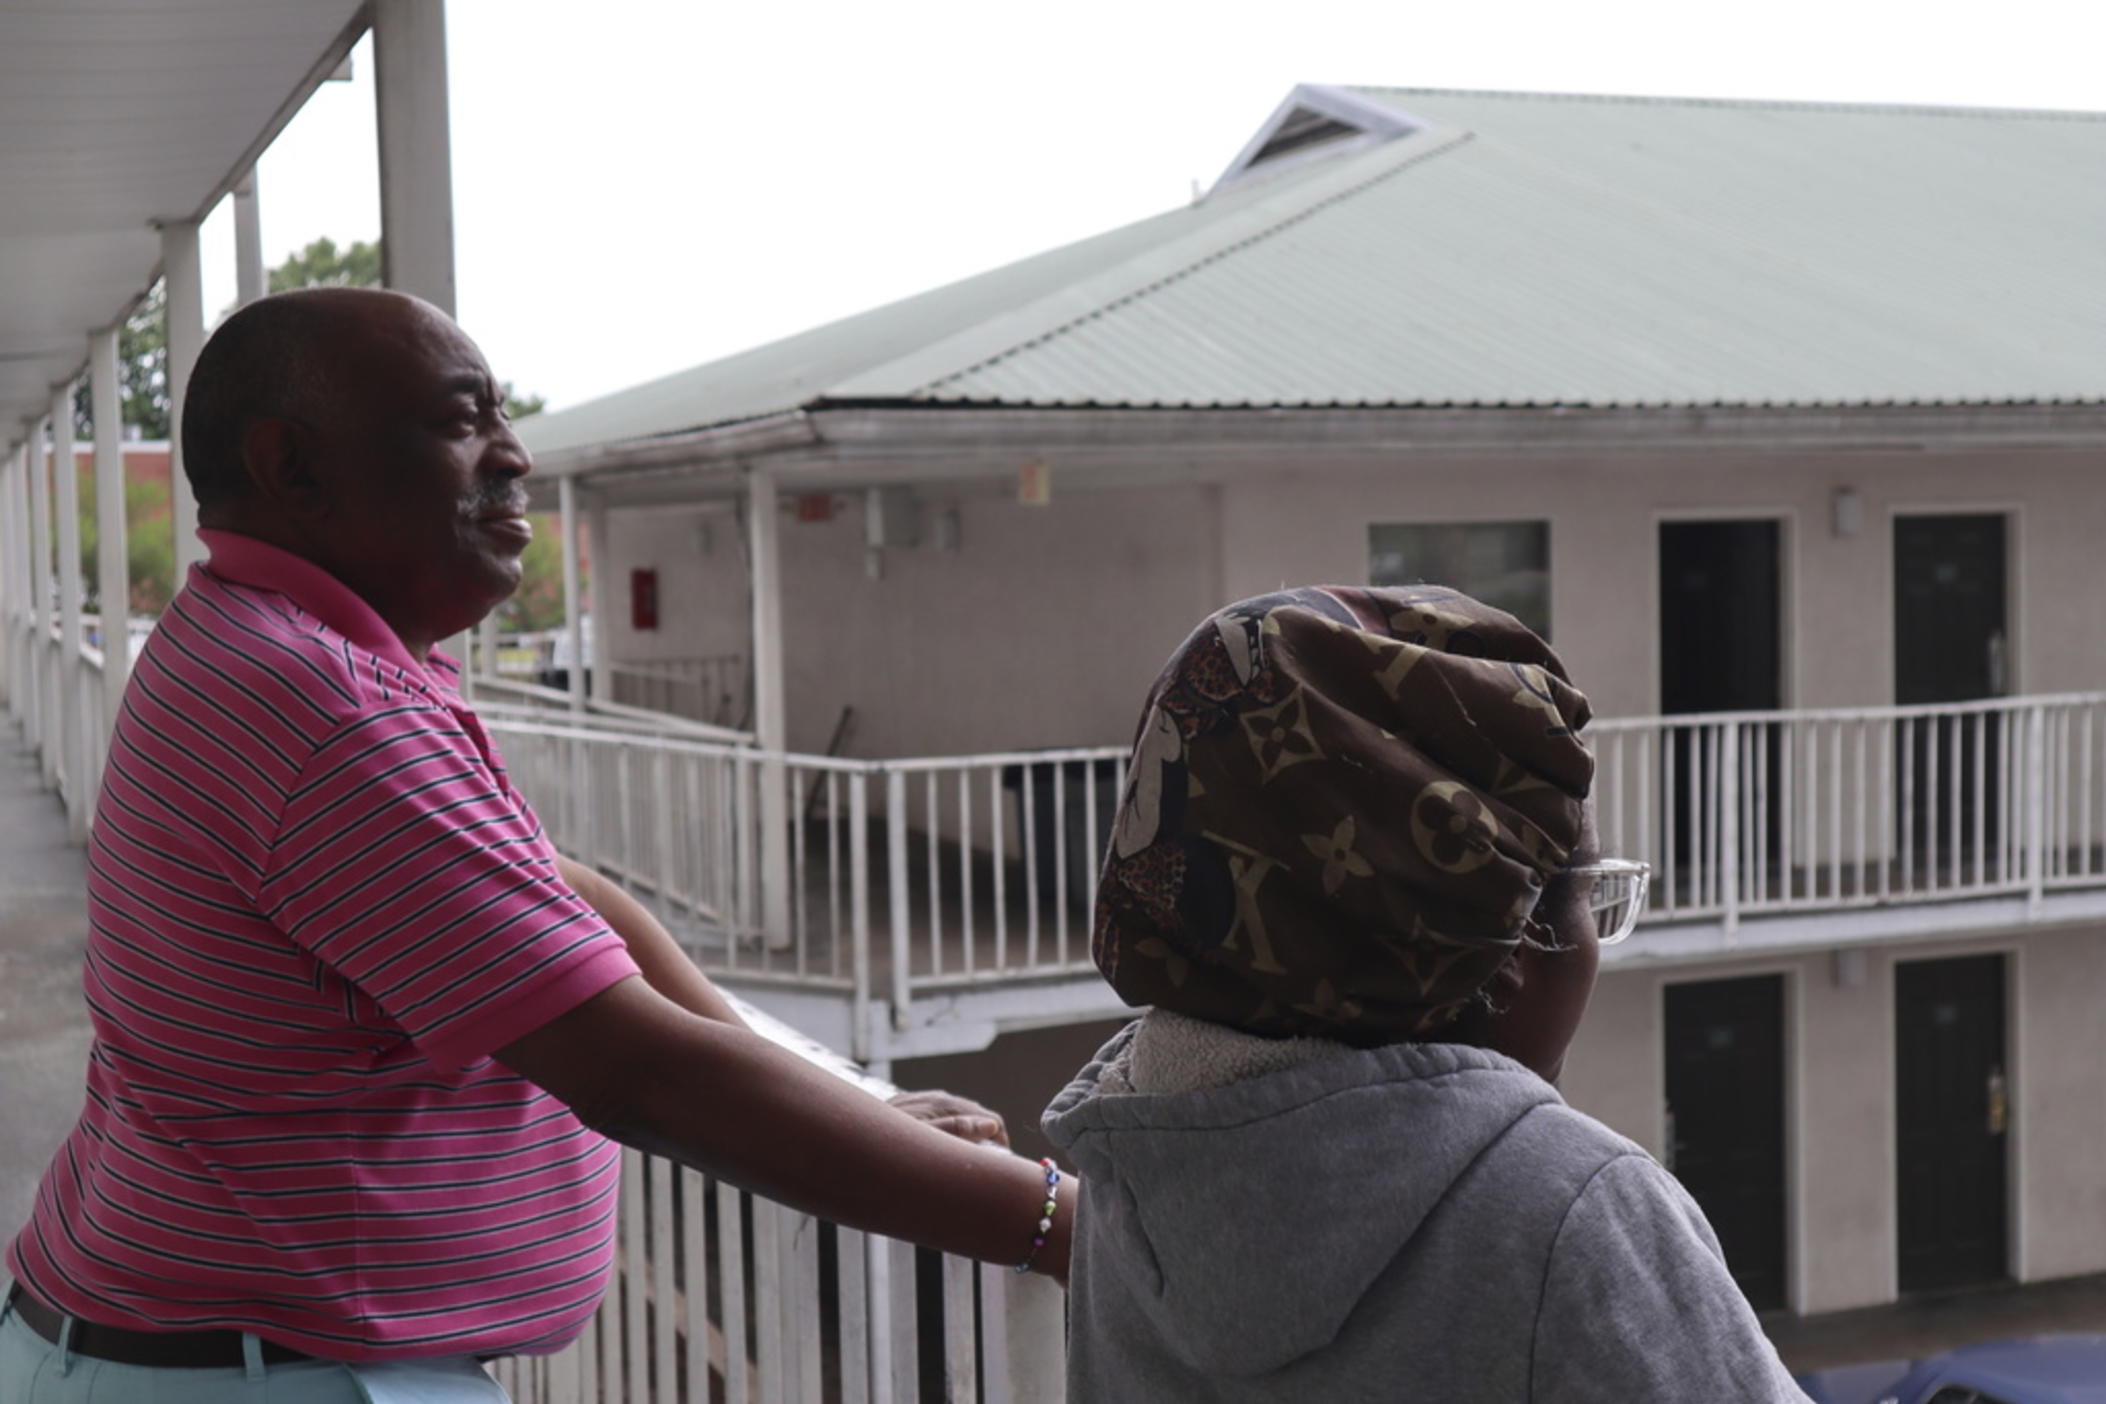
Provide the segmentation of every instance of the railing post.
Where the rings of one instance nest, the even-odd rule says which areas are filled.
[[[1726,722],[1721,733],[1719,838],[1724,932],[1729,943],[1737,936],[1741,904],[1740,745],[1741,728],[1739,722]]]
[[[2027,906],[2029,919],[2037,919],[2043,902],[2046,860],[2046,757],[2045,750],[2046,710],[2043,704],[2035,703],[2027,709],[2026,788],[2027,836]]]
[[[911,932],[906,825],[906,792],[905,773],[895,769],[885,770],[887,801],[887,851],[890,909],[892,980],[891,1000],[894,1029],[908,1027],[910,999],[909,981]]]
[[[988,1337],[985,1359],[988,1404],[1058,1404],[1066,1395],[1066,1296],[1053,1280],[1038,1274],[1017,1274],[1005,1267],[988,1264],[980,1269],[983,1288],[983,1317]]]
[[[858,1062],[867,1062],[872,1056],[869,1022],[870,996],[870,916],[869,825],[867,772],[859,768],[849,775],[850,848],[850,900],[852,993],[851,1054]]]

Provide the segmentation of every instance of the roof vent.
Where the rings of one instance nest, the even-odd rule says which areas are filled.
[[[1426,124],[1368,95],[1337,87],[1303,84],[1295,88],[1212,187],[1217,191],[1254,173],[1271,174],[1304,163],[1359,149],[1421,129]]]
[[[1361,135],[1365,129],[1297,105],[1266,142],[1244,165],[1248,169],[1313,146]]]

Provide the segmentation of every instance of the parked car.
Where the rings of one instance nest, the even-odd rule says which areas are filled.
[[[1900,1361],[1819,1371],[1800,1376],[1799,1382],[1816,1404],[2106,1404],[2106,1334],[2064,1334],[1962,1347],[1902,1369]]]

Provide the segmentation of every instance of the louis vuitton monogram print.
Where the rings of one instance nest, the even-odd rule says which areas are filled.
[[[1151,1004],[1265,1034],[1313,1033],[1369,1044],[1427,1034],[1453,1017],[1520,940],[1547,875],[1570,860],[1594,767],[1578,735],[1590,711],[1550,648],[1513,618],[1450,589],[1302,588],[1242,601],[1206,620],[1173,656],[1148,697],[1099,890],[1093,947],[1100,969],[1129,1004]]]

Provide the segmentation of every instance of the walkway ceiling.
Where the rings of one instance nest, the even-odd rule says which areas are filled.
[[[17,0],[0,7],[0,449],[21,442],[28,424],[47,411],[52,390],[82,371],[89,334],[120,319],[152,285],[161,259],[159,223],[204,216],[342,59],[365,25],[358,0]]]

